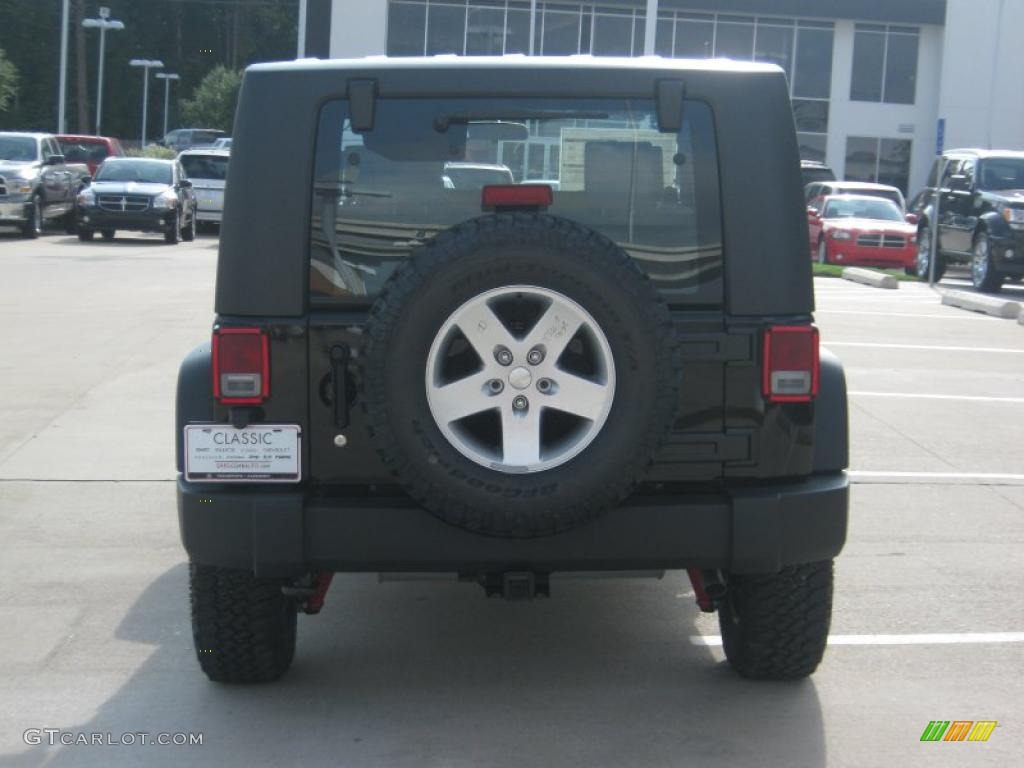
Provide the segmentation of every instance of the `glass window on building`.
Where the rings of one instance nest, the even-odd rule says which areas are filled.
[[[847,139],[845,179],[852,181],[859,181],[886,184],[900,188],[904,194],[908,193],[912,144],[910,140],[852,136]]]
[[[674,56],[678,58],[711,58],[714,54],[715,25],[714,16],[687,14],[678,14],[675,26]]]
[[[573,10],[562,10],[563,7],[545,8],[542,13],[538,10],[535,28],[535,52],[544,55],[569,55],[579,53],[580,49],[581,14],[578,6]]]
[[[856,101],[879,102],[898,104],[915,104],[916,83],[919,49],[919,33],[916,28],[858,24],[855,31],[853,66],[850,97]]]
[[[388,56],[422,56],[425,48],[426,14],[426,8],[425,4],[415,3],[391,2],[388,9],[387,45],[386,50]]]
[[[443,5],[431,2],[428,6],[427,40],[426,51],[427,55],[450,54],[463,54],[465,37],[467,29],[466,20],[467,7],[463,5]]]
[[[834,30],[831,24],[824,27],[813,27],[802,22],[798,24],[795,60],[795,68],[792,88],[794,97],[829,99],[831,94],[831,89]]]
[[[594,55],[613,56],[632,56],[633,36],[633,15],[631,11],[616,13],[611,13],[603,9],[597,9],[593,16],[593,34],[591,51]]]
[[[746,17],[719,16],[715,38],[715,56],[748,61],[752,60],[754,51],[754,19]]]
[[[763,22],[759,20],[756,30],[754,57],[757,61],[772,63],[778,65],[786,72],[787,78],[793,79],[793,59],[795,40],[795,29],[792,24],[775,26],[769,22]]]
[[[469,7],[467,11],[465,53],[469,55],[502,55],[504,51],[506,32],[505,8]]]

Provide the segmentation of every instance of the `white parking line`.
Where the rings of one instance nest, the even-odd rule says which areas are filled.
[[[905,313],[878,311],[850,310],[819,309],[815,311],[816,315],[826,314],[857,315],[914,318],[936,319],[949,320],[974,321],[992,321],[997,320],[997,318],[985,316],[965,316],[954,314],[939,314]]]
[[[1024,349],[952,346],[924,345],[894,344],[869,342],[842,342],[830,341],[823,341],[823,347],[849,347],[895,349],[962,352],[979,352],[1013,354],[1024,354]]]
[[[913,634],[829,635],[828,645],[927,645],[1015,643],[1024,642],[1024,632],[993,632],[989,633],[951,633]],[[717,647],[722,645],[722,637],[717,635],[695,635],[689,637],[692,645]]]
[[[1024,474],[996,473],[919,472],[913,471],[876,471],[852,470],[847,473],[851,482],[855,484],[875,483],[879,484],[912,481],[920,481],[925,484],[995,485],[1024,485]]]
[[[942,400],[959,401],[990,402],[1024,404],[1024,397],[1000,397],[978,396],[969,396],[938,394],[910,393],[874,392],[860,391],[849,391],[848,395],[852,396],[865,397]]]

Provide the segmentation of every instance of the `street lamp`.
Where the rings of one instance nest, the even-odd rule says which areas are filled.
[[[175,73],[165,73],[159,72],[155,74],[155,78],[164,80],[165,84],[164,122],[163,131],[163,135],[166,136],[168,131],[169,97],[169,88],[171,80],[179,80],[180,76]]]
[[[88,18],[83,20],[82,26],[86,28],[98,28],[100,32],[98,76],[98,81],[96,103],[96,127],[95,131],[97,135],[101,134],[102,103],[104,75],[105,34],[107,30],[121,31],[125,28],[123,23],[119,20],[109,19],[110,9],[106,7],[100,7],[98,19]]]
[[[142,112],[141,149],[145,150],[147,119],[148,97],[148,73],[150,68],[163,68],[163,62],[158,60],[133,59],[129,62],[132,67],[142,67],[144,72],[144,83]]]

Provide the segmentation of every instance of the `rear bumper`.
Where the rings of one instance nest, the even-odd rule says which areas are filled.
[[[448,525],[404,497],[310,496],[301,492],[190,484],[179,478],[176,488],[182,542],[191,559],[199,563],[252,570],[259,576],[298,576],[315,569],[348,572],[450,572],[667,570],[691,567],[726,569],[738,573],[773,573],[783,566],[829,559],[839,554],[845,541],[848,512],[848,481],[845,472],[814,475],[801,482],[740,488],[722,492],[681,496],[636,497],[593,522],[561,534],[534,539],[504,539],[479,535]]]

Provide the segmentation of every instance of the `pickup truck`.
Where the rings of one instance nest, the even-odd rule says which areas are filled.
[[[83,164],[67,164],[54,136],[41,133],[0,132],[0,226],[18,226],[25,237],[32,238],[38,237],[46,220],[62,220],[67,233],[75,233],[75,196],[89,175],[87,166]]]

